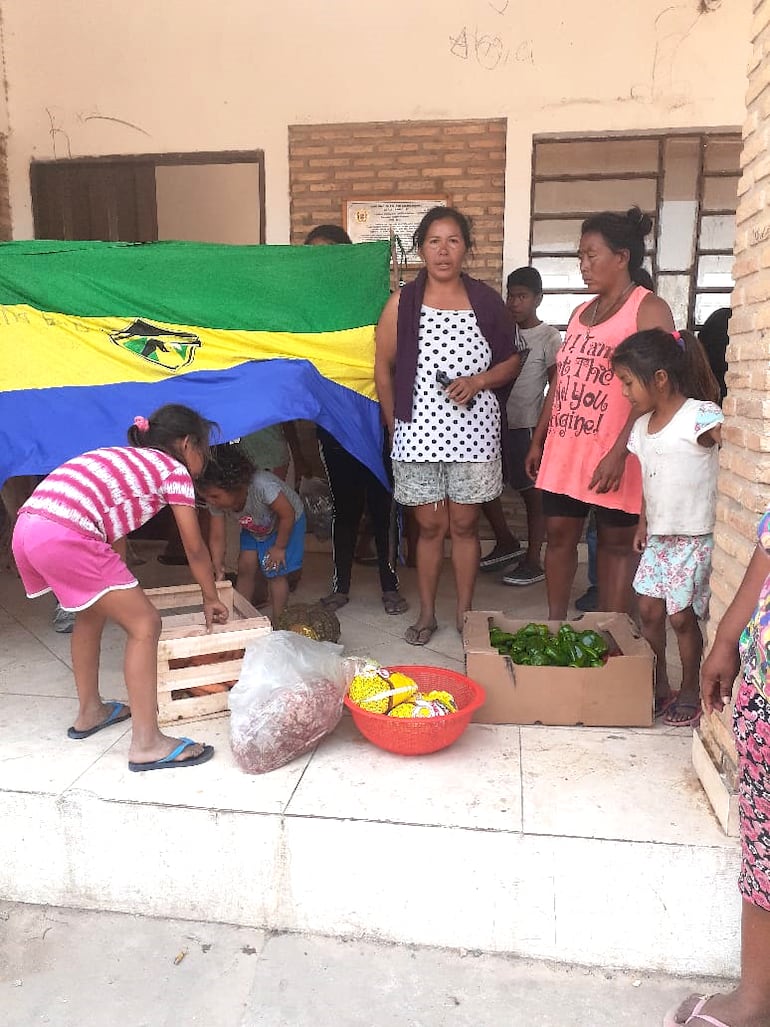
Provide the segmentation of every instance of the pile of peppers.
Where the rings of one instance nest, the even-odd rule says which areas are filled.
[[[514,633],[509,633],[493,626],[490,630],[490,643],[501,655],[508,656],[514,664],[532,666],[551,666],[584,668],[601,667],[607,658],[608,645],[600,633],[589,629],[577,630],[568,624],[563,624],[554,635],[546,624],[529,623]]]

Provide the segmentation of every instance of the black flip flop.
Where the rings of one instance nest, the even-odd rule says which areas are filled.
[[[103,729],[122,722],[131,717],[131,711],[127,704],[115,700],[112,704],[112,709],[107,717],[104,721],[89,729],[83,730],[77,730],[74,726],[69,728],[67,732],[68,737],[72,739],[81,740],[87,738]]]
[[[179,745],[166,756],[160,759],[146,763],[129,762],[128,766],[130,771],[139,772],[162,769],[172,769],[198,765],[206,762],[211,759],[214,754],[214,748],[210,745],[205,745],[201,753],[196,756],[181,760],[176,758],[188,748],[197,744],[194,740],[187,738],[182,738]]]
[[[432,625],[420,628],[415,625],[410,626],[405,633],[404,639],[408,644],[418,646],[426,646],[437,630],[439,626],[434,622]]]
[[[393,616],[405,613],[410,608],[407,600],[398,593],[399,592],[387,592],[382,594],[382,602],[386,613]]]

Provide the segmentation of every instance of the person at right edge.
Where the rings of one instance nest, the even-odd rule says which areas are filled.
[[[604,611],[629,612],[632,606],[632,581],[638,558],[632,547],[643,499],[639,461],[627,451],[627,442],[636,417],[610,362],[616,345],[635,332],[652,328],[675,329],[669,305],[637,283],[643,273],[644,241],[653,226],[650,217],[634,206],[624,214],[605,212],[588,217],[583,223],[578,254],[583,281],[596,298],[578,306],[571,316],[563,346],[558,353],[556,382],[547,395],[524,466],[543,493],[543,510],[546,522],[545,571],[550,620],[565,620],[578,561],[578,547],[587,515],[594,508],[598,534],[597,557],[599,608]]]
[[[735,679],[739,675],[733,717],[738,763],[739,827],[742,855],[738,885],[742,900],[741,947],[741,975],[736,990],[708,997],[693,995],[665,1015],[664,1027],[688,1024],[698,1027],[767,1027],[770,1023],[770,830],[770,689],[767,684],[770,659],[770,508],[758,523],[758,543],[736,595],[721,619],[709,653],[701,668],[701,695],[706,712],[722,711],[732,696]],[[680,925],[685,938],[688,924]]]

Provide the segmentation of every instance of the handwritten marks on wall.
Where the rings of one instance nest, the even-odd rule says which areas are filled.
[[[457,32],[449,36],[449,53],[455,58],[476,64],[488,73],[499,70],[511,63],[535,65],[532,41],[517,39],[511,31],[511,16],[514,8],[510,0],[485,0],[485,4],[479,12],[478,18],[473,24],[467,23],[461,26]]]
[[[450,56],[488,72],[500,71],[512,64],[535,66],[535,48],[532,38],[522,38],[521,9],[513,0],[464,0],[466,7],[465,19],[448,36],[447,45]],[[677,81],[676,76],[680,48],[703,21],[726,6],[723,0],[674,0],[665,4],[660,2],[661,9],[654,19],[654,44],[650,84],[634,86],[631,91],[632,98],[646,100],[665,98],[675,107],[687,101],[691,91],[689,84]]]
[[[118,126],[149,137],[151,133],[131,121],[116,116],[103,114],[96,108],[84,110],[70,110],[62,107],[46,106],[44,110],[48,120],[48,132],[51,142],[51,156],[56,159],[73,157],[73,147],[77,151],[82,133],[78,135],[81,126],[87,126],[90,122],[98,123],[99,127],[106,125]],[[80,152],[88,152],[81,148]]]

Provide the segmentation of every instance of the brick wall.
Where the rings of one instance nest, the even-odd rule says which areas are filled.
[[[289,126],[291,217],[291,242],[300,245],[309,230],[319,223],[342,224],[342,203],[349,198],[371,199],[428,195],[447,196],[450,203],[472,218],[476,252],[466,266],[469,272],[499,290],[502,278],[502,258],[506,120],[422,121]]]
[[[736,285],[732,300],[733,316],[730,323],[728,394],[724,404],[726,419],[722,449],[713,582],[715,621],[733,598],[756,541],[756,525],[770,498],[770,87],[770,4],[760,0],[755,5],[747,103],[737,217],[735,276]]]
[[[709,631],[711,639],[720,617],[735,595],[756,543],[756,526],[770,499],[770,87],[770,2],[755,0],[743,151],[741,161],[734,272],[736,283],[731,306],[728,391],[724,404],[725,421],[721,453],[714,560],[711,582],[713,593]],[[730,729],[730,710],[701,721],[700,738],[728,788],[733,786],[736,757]]]
[[[0,135],[0,241],[6,241],[11,240],[12,236],[7,166],[6,145],[6,140],[5,136]]]

